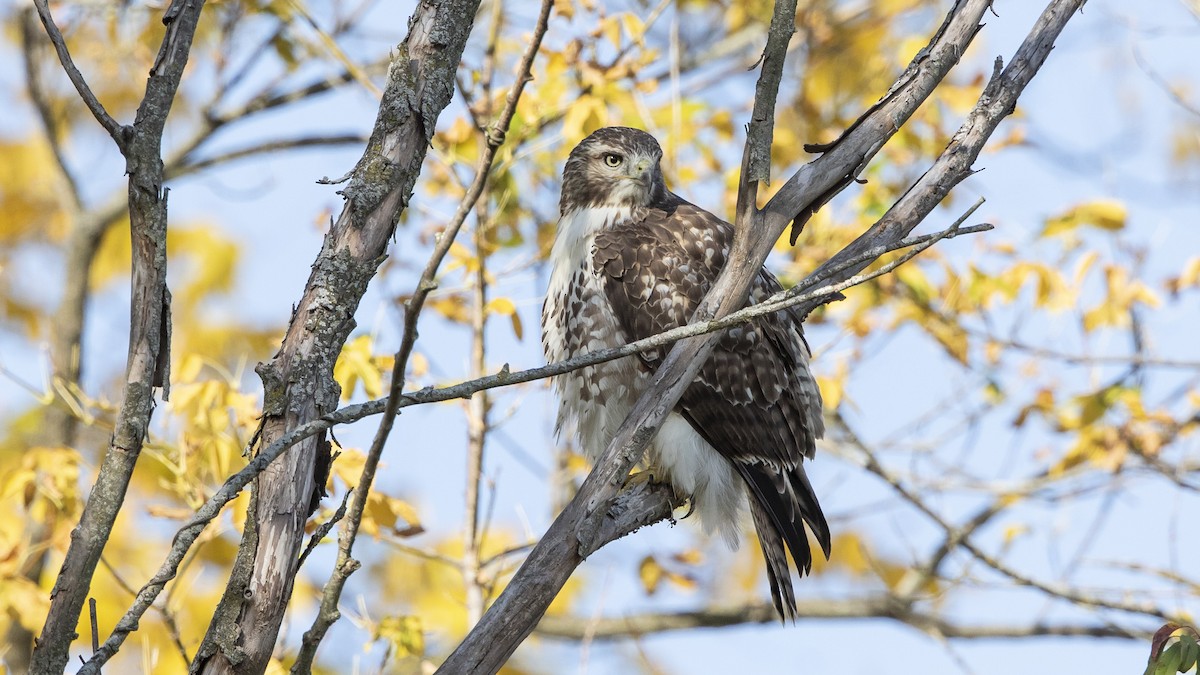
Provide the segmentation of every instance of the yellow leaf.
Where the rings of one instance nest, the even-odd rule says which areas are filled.
[[[371,492],[367,499],[362,522],[362,530],[378,538],[382,529],[389,529],[398,536],[413,536],[424,531],[417,517],[415,508],[408,502],[376,492]],[[400,526],[400,520],[404,520],[404,527]]]
[[[0,615],[14,617],[23,628],[35,634],[41,629],[49,609],[49,599],[46,593],[36,584],[20,576],[13,576],[0,580]]]
[[[573,145],[577,143],[593,131],[606,123],[607,115],[604,103],[595,96],[586,95],[581,97],[571,104],[566,113],[563,120],[563,136],[567,145]]]
[[[375,640],[384,639],[389,642],[393,650],[394,655],[401,658],[408,657],[424,657],[425,647],[422,622],[420,616],[389,616],[383,618],[377,625],[373,636]]]
[[[653,556],[645,556],[639,564],[638,574],[643,587],[648,595],[653,595],[663,579],[666,573],[662,566],[657,562]]]
[[[605,38],[611,42],[614,47],[620,48],[621,44],[620,35],[621,30],[620,21],[620,17],[608,17],[602,21],[598,30]]]
[[[990,365],[996,365],[999,361],[1002,354],[1002,346],[997,342],[993,340],[988,340],[985,345],[985,357]]]
[[[410,357],[409,362],[409,378],[419,378],[428,373],[429,367],[428,359],[421,352],[413,352]]]
[[[1166,282],[1166,286],[1171,295],[1176,295],[1182,290],[1186,288],[1200,286],[1200,255],[1189,259],[1185,265],[1183,270],[1179,276],[1170,279]]]
[[[685,590],[694,590],[698,585],[696,579],[689,575],[670,570],[665,570],[666,578],[675,585],[680,587]]]
[[[1025,526],[1020,524],[1010,524],[1004,529],[1003,536],[1005,545],[1009,545],[1019,536],[1026,533],[1029,529]]]
[[[570,21],[574,16],[574,6],[572,0],[555,0],[553,10],[555,14],[563,17]]]
[[[471,317],[469,308],[466,299],[459,295],[451,295],[432,299],[427,305],[449,320],[458,323],[468,323]]]
[[[937,295],[936,290],[922,269],[915,265],[910,264],[899,267],[894,273],[897,279],[907,287],[917,301],[922,304],[927,304]]]
[[[590,471],[591,467],[590,462],[581,454],[574,452],[569,452],[566,459],[566,468],[569,473],[576,475],[585,475]]]
[[[347,342],[334,366],[333,377],[342,388],[341,397],[343,401],[350,399],[355,392],[357,384],[361,382],[365,392],[371,398],[378,398],[382,395],[383,381],[383,373],[376,358],[372,354],[372,338],[368,335],[362,335]]]
[[[926,323],[925,328],[947,351],[950,355],[963,365],[967,365],[968,361],[969,340],[966,331],[958,324],[945,321],[939,318]]]
[[[627,12],[620,15],[621,20],[627,35],[629,35],[639,47],[644,46],[644,37],[645,33],[644,22],[638,17],[632,13]]]
[[[182,384],[195,382],[203,365],[203,360],[198,354],[188,354],[182,361],[181,365],[173,369],[172,376],[172,384]]]
[[[523,326],[515,305],[511,299],[503,297],[490,299],[485,307],[485,313],[489,314],[493,313],[507,315],[511,321],[514,333],[518,340],[523,340]]]
[[[833,374],[828,376],[817,376],[817,382],[824,404],[825,409],[832,411],[839,407],[844,397],[845,385],[848,375],[848,366],[845,360],[839,360],[836,365]]]
[[[359,449],[343,448],[333,463],[326,490],[333,490],[332,482],[335,476],[346,486],[352,488],[357,486],[366,461],[366,454]]]
[[[515,305],[511,299],[504,297],[497,297],[488,301],[485,307],[485,313],[496,313],[506,315],[512,315],[516,310]]]
[[[1123,203],[1110,199],[1101,199],[1077,205],[1047,220],[1041,236],[1049,236],[1067,233],[1083,225],[1088,225],[1101,229],[1113,231],[1124,228],[1128,217],[1127,209]]]

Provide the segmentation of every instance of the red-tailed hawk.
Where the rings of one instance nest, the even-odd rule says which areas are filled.
[[[722,533],[732,547],[738,544],[740,510],[747,500],[765,559],[774,604],[781,617],[795,617],[795,604],[785,545],[802,574],[810,571],[812,562],[805,522],[828,558],[830,531],[802,465],[823,433],[821,394],[809,368],[809,353],[797,311],[784,310],[727,331],[648,449],[647,463],[655,477],[667,479],[677,492],[687,494],[706,531]],[[672,193],[665,186],[660,166],[661,148],[651,135],[633,128],[611,127],[598,130],[572,150],[564,168],[557,234],[551,254],[552,273],[542,316],[544,354],[550,362],[626,343],[686,324],[724,266],[733,238],[733,226]],[[573,424],[580,447],[593,462],[599,458],[666,354],[665,348],[559,375],[554,382],[561,401],[557,428]],[[781,289],[776,277],[763,268],[750,294],[750,304],[761,302]]]

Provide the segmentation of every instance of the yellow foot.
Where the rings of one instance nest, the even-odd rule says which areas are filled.
[[[682,520],[686,519],[693,514],[695,507],[695,500],[685,495],[681,497],[677,492],[676,497],[680,502],[686,500],[688,507],[687,512],[678,519]]]
[[[657,479],[652,470],[644,470],[631,474],[628,478],[625,485],[626,489],[640,485],[658,485],[664,482]],[[681,505],[686,502],[688,506],[688,510],[679,520],[688,518],[694,511],[695,503],[690,495],[678,490],[674,490],[674,504]]]
[[[639,471],[635,471],[628,476],[627,484],[633,485],[638,484],[645,484],[654,485],[659,483],[653,471],[649,469]]]

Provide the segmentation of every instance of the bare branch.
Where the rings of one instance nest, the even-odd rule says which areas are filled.
[[[447,659],[441,673],[496,672],[531,630],[574,569],[598,544],[598,535],[617,491],[653,436],[711,352],[717,336],[712,335],[678,342],[657,370],[651,387],[645,391],[570,504],[559,516],[479,624]],[[979,29],[979,21],[989,2],[982,0],[958,2],[926,51],[930,58],[918,58],[881,104],[866,114],[857,129],[848,132],[827,154],[800,170],[761,212],[753,208],[752,200],[739,198],[737,233],[726,267],[693,315],[692,322],[724,316],[740,308],[769,251],[786,226],[813,204],[818,204],[862,166],[932,92]],[[921,213],[912,212],[904,230],[895,232],[894,240],[905,236],[933,206]]]
[[[747,137],[744,147],[737,199],[737,214],[747,217],[756,210],[756,200],[759,183],[769,182],[771,152],[776,105],[788,44],[795,30],[796,10],[797,4],[795,0],[780,0],[775,3],[767,40],[761,60],[762,67],[757,83],[751,119],[747,128]],[[742,226],[746,224],[738,220],[737,225]]]
[[[802,621],[841,619],[861,619],[880,618],[900,621],[937,638],[968,639],[1015,639],[1041,636],[1109,638],[1142,640],[1148,637],[1147,633],[1101,624],[1079,624],[971,625],[948,621],[932,614],[919,611],[889,594],[873,597],[830,600],[810,599],[797,599],[797,618]],[[709,608],[687,612],[646,614],[607,618],[544,616],[535,631],[539,636],[581,641],[588,634],[594,639],[618,639],[642,637],[647,635],[699,628],[711,628],[776,622],[778,618],[771,604],[764,603],[745,606]]]
[[[242,469],[227,480],[174,536],[171,548],[155,575],[138,591],[137,597],[101,650],[120,643],[175,575],[183,558],[209,523],[217,517],[224,505],[235,499],[250,481],[293,445],[340,424],[346,424],[384,412],[390,400],[397,400],[396,409],[469,397],[479,391],[529,382],[668,345],[682,338],[709,333],[750,321],[766,313],[823,297],[891,271],[891,266],[829,286],[822,285],[806,292],[788,296],[792,289],[721,319],[685,326],[620,347],[584,355],[550,365],[512,373],[506,367],[499,373],[439,389],[431,388],[344,407],[292,429],[264,448]],[[661,490],[636,491],[616,499],[621,506],[610,509],[614,522],[600,527],[600,539],[610,541],[649,523],[664,519],[670,514],[672,497],[669,488],[660,485]],[[868,253],[877,257],[888,251],[964,234],[985,231],[991,226],[972,226],[908,239]],[[456,566],[457,561],[443,561]],[[357,493],[363,490],[360,482]]]
[[[51,593],[51,607],[34,651],[31,672],[39,674],[61,673],[66,666],[78,619],[100,556],[119,511],[146,433],[154,405],[154,389],[161,386],[165,400],[169,385],[170,295],[166,285],[167,198],[162,186],[161,142],[166,120],[180,83],[204,0],[174,0],[163,17],[168,26],[132,127],[119,128],[93,98],[70,61],[60,34],[50,18],[44,0],[35,3],[68,73],[99,121],[109,130],[126,160],[133,259],[130,338],[123,400],[117,417],[113,437]]]
[[[168,168],[167,178],[184,177],[201,171],[210,167],[266,154],[289,150],[340,145],[362,145],[367,139],[359,134],[340,134],[329,136],[309,136],[268,141],[224,152],[188,163],[180,163]]]
[[[888,471],[865,446],[860,446],[864,468],[886,482],[909,503],[918,509],[947,533],[947,539],[970,554],[981,562],[1019,585],[1036,589],[1047,595],[1089,608],[1102,608],[1143,615],[1165,620],[1178,619],[1162,608],[1149,602],[1117,601],[1085,594],[1061,585],[1045,583],[1013,569],[995,557],[982,550],[971,541],[966,533],[950,524],[898,478]]]
[[[78,184],[67,163],[59,137],[61,131],[44,88],[38,66],[38,56],[34,51],[37,47],[37,30],[32,11],[26,10],[21,17],[21,31],[22,51],[25,70],[26,87],[42,125],[45,138],[70,194],[72,203],[75,209],[82,207]]]
[[[411,297],[406,304],[404,328],[400,346],[395,356],[388,398],[383,410],[384,416],[368,451],[355,496],[350,505],[349,514],[339,535],[339,551],[333,574],[323,590],[321,608],[313,625],[305,634],[301,652],[292,671],[301,672],[314,660],[316,648],[332,624],[340,616],[337,605],[348,576],[355,570],[351,553],[382,452],[403,399],[402,394],[408,362],[418,335],[417,322],[428,294],[436,287],[436,275],[453,242],[470,212],[483,193],[497,150],[503,143],[525,85],[529,80],[533,64],[548,26],[553,0],[543,0],[533,38],[522,59],[502,113],[489,129],[476,176],[450,222],[443,231]]]
[[[479,4],[478,0],[458,0],[451,2],[420,2],[409,22],[409,33],[393,54],[384,93],[369,142],[343,191],[346,204],[326,237],[277,355],[256,368],[264,384],[263,444],[268,445],[335,408],[341,392],[332,375],[333,366],[354,324],[354,313],[384,257],[399,216],[407,206],[440,115],[453,94],[453,80]],[[291,594],[306,520],[315,506],[330,460],[329,444],[320,437],[304,440],[257,478],[254,493],[258,501],[248,515],[254,531],[243,538],[230,580],[192,667],[204,673],[259,673],[268,665]],[[359,484],[347,510],[351,519],[366,496],[369,484]]]
[[[346,492],[341,503],[329,519],[318,527],[310,537],[309,542],[301,553],[296,567],[302,567],[308,556],[314,551],[321,541],[345,516],[348,502],[354,491],[353,487]]]
[[[83,76],[73,62],[63,37],[52,17],[46,0],[34,0],[34,5],[48,36],[53,44],[64,70],[88,109],[123,151],[127,142],[122,127],[106,110],[93,93]]]

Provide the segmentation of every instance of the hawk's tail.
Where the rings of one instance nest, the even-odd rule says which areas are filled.
[[[812,556],[804,525],[808,524],[825,556],[829,557],[831,544],[829,528],[808,480],[801,466],[777,474],[773,467],[762,464],[738,464],[738,468],[749,487],[750,510],[765,560],[774,605],[782,620],[796,618],[795,599],[785,549],[789,550],[801,575],[811,572]]]

